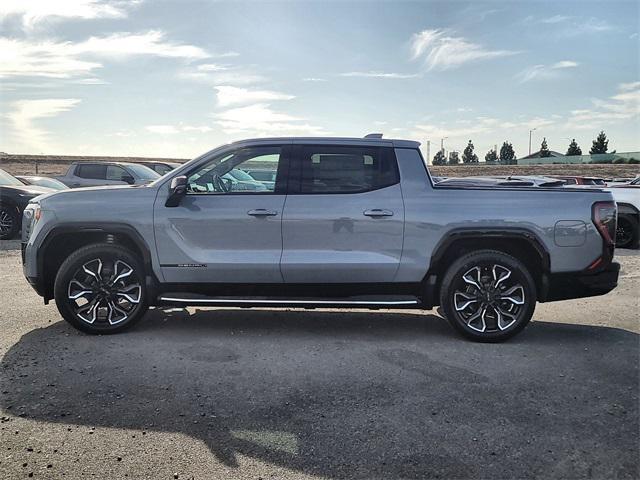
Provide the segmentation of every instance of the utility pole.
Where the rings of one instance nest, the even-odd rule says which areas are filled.
[[[427,140],[427,163],[428,165],[431,161],[430,150],[430,140]]]
[[[530,129],[529,134],[529,153],[527,154],[531,155],[532,136],[532,132],[536,130],[538,128],[532,128],[534,129]]]
[[[444,155],[444,140],[448,138],[449,137],[445,137],[441,138],[441,150],[443,153]]]

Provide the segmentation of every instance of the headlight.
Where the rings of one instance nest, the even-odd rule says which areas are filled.
[[[23,236],[23,242],[28,240],[35,225],[41,218],[41,209],[39,204],[30,203],[25,209],[23,213]]]

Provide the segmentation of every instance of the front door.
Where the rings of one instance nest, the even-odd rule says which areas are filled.
[[[155,204],[154,225],[158,255],[165,282],[180,283],[278,283],[283,281],[279,266],[282,249],[281,221],[285,197],[284,185],[286,165],[284,160],[286,147],[275,145],[239,148],[219,155],[187,172],[188,182],[187,193],[178,207],[165,207],[165,196],[159,194]],[[247,173],[252,167],[277,172],[276,182],[264,183],[254,179]]]
[[[384,283],[393,281],[399,266],[403,244],[404,209],[395,154],[391,147],[319,145],[295,145],[291,159],[291,171],[288,196],[285,204],[282,229],[283,233],[283,251],[280,270],[286,283]]]

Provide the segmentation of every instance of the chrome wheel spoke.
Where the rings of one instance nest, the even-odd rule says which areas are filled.
[[[85,296],[93,294],[93,290],[87,287],[75,279],[72,279],[69,284],[68,291],[68,299],[75,300]],[[79,288],[72,288],[76,286]]]
[[[466,321],[468,327],[479,332],[483,332],[486,330],[486,326],[485,317],[487,308],[486,307],[479,308],[474,314],[469,317]],[[478,319],[481,323],[481,325],[477,326],[473,324],[478,322]]]
[[[107,319],[110,324],[114,325],[123,321],[128,318],[128,314],[125,310],[121,308],[112,300],[108,300],[107,305],[109,310]]]
[[[133,272],[132,268],[124,262],[120,260],[117,260],[114,265],[113,279],[109,283],[112,285],[114,285],[119,281],[130,276]]]
[[[83,271],[87,274],[93,277],[96,281],[101,282],[102,280],[101,274],[103,265],[101,259],[97,258],[86,263],[82,266]]]
[[[500,301],[508,301],[516,305],[522,305],[525,303],[525,299],[524,288],[519,284],[512,287],[508,290],[502,293],[499,298]]]
[[[505,330],[515,323],[517,319],[515,315],[503,310],[499,307],[493,307],[494,310],[497,316],[497,325],[500,330]]]
[[[117,290],[116,294],[120,297],[124,298],[128,301],[133,304],[137,304],[140,302],[142,291],[141,285],[136,283],[136,284],[129,285],[121,288]]]
[[[465,309],[470,305],[478,302],[478,299],[473,294],[457,291],[456,291],[454,295],[454,306],[457,311],[461,311]]]
[[[88,323],[93,324],[97,317],[98,307],[100,306],[101,300],[96,296],[88,303],[82,306],[76,310],[76,314],[83,320]]]
[[[466,272],[462,277],[465,282],[473,286],[478,290],[482,290],[481,283],[481,272],[480,267],[476,266]],[[475,278],[473,277],[475,273]]]
[[[493,281],[494,279],[493,287],[496,288],[504,281],[508,279],[511,275],[511,271],[505,267],[495,264],[492,269]]]

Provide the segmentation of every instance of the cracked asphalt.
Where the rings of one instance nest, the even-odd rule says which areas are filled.
[[[620,250],[618,257],[623,266],[620,286],[608,296],[539,305],[530,327],[506,344],[475,344],[459,338],[435,312],[383,311],[193,309],[153,310],[131,332],[113,336],[86,336],[62,322],[54,305],[45,306],[22,277],[17,241],[0,244],[0,478],[137,478],[224,479],[373,478],[640,478],[639,464],[640,253]]]

